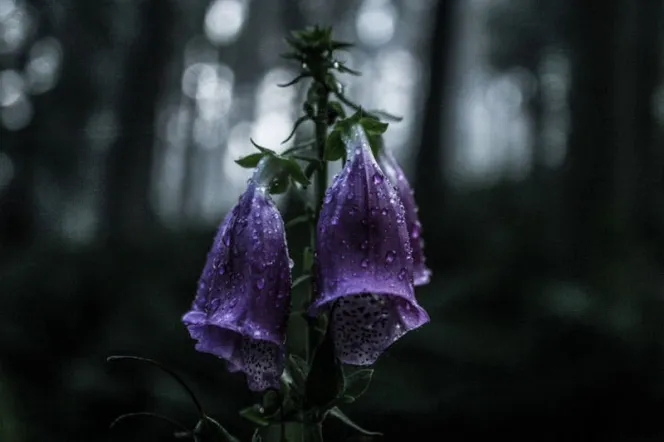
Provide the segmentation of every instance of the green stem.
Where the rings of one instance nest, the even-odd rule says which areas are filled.
[[[318,83],[320,90],[316,108],[315,123],[315,139],[316,151],[320,164],[316,175],[315,186],[315,207],[313,220],[310,224],[310,244],[311,250],[316,251],[316,230],[325,195],[327,189],[328,173],[328,165],[324,158],[328,129],[328,110],[329,92],[324,83]],[[311,337],[315,332],[314,328],[316,324],[314,321],[309,321],[307,333],[307,361],[310,363],[313,351]],[[314,287],[315,287],[316,270],[314,263],[313,273],[313,277],[310,283],[308,305],[314,300],[316,295]]]

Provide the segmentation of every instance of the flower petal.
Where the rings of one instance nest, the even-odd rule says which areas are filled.
[[[398,163],[389,150],[383,148],[378,156],[378,162],[381,168],[385,173],[390,182],[394,185],[404,206],[406,222],[411,242],[413,260],[414,286],[424,285],[430,282],[431,270],[425,265],[424,244],[421,234],[422,229],[418,214],[418,208],[414,197],[414,193],[406,177]]]
[[[246,372],[251,390],[260,390],[277,386],[284,364],[283,359],[286,323],[290,306],[291,274],[283,221],[277,209],[264,188],[251,181],[248,188],[222,224],[216,236],[201,277],[197,294],[191,310],[182,318],[191,335],[197,341],[196,350],[210,353],[228,361],[229,370]]]

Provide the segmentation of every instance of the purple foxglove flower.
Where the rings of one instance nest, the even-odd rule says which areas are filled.
[[[378,163],[388,179],[396,188],[405,209],[405,216],[407,228],[409,233],[412,250],[413,261],[414,283],[415,286],[425,285],[430,282],[431,270],[425,265],[424,244],[421,235],[422,228],[418,215],[418,208],[414,197],[414,193],[408,182],[406,177],[398,163],[391,153],[385,148],[381,149],[377,159]]]
[[[429,322],[429,315],[415,300],[413,284],[413,261],[403,205],[395,189],[388,181],[374,158],[361,126],[355,126],[346,141],[347,160],[342,170],[336,177],[326,193],[318,225],[316,267],[318,297],[309,309],[309,314],[315,316],[323,310],[330,310],[330,324],[337,355],[343,363],[355,365],[370,365],[393,343],[407,332]]]
[[[196,350],[214,355],[227,361],[229,372],[241,371],[246,374],[249,388],[254,391],[261,391],[273,387],[278,388],[285,361],[285,329],[290,307],[291,275],[284,224],[279,212],[260,181],[261,164],[238,203],[226,217],[218,230],[201,276],[197,293],[191,309],[182,319],[193,339],[197,340]]]

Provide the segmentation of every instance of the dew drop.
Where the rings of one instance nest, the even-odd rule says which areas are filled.
[[[369,244],[368,240],[364,240],[361,244],[360,246],[361,250],[365,250],[367,249]]]
[[[230,246],[230,242],[231,242],[230,238],[230,234],[229,236],[228,234],[223,237],[223,242],[226,247]]]
[[[211,301],[209,305],[209,310],[213,312],[219,309],[220,303],[221,303],[220,299],[216,298],[212,300]]]
[[[381,213],[384,217],[385,216],[388,214],[388,210],[385,208],[384,207],[381,211]]]
[[[262,290],[265,286],[265,280],[263,277],[259,277],[256,281],[256,288],[260,290]]]
[[[378,214],[378,209],[376,208],[372,208],[370,212],[371,216],[374,217]]]
[[[226,271],[225,266],[223,265],[219,267],[218,272],[219,275],[224,275]]]
[[[403,280],[407,278],[408,272],[406,268],[402,268],[399,272],[398,274],[398,278],[399,280]]]
[[[411,236],[412,239],[417,239],[420,237],[421,233],[421,228],[422,230],[421,223],[418,221],[416,221],[413,225],[412,227]]]
[[[347,200],[351,200],[355,198],[355,196],[354,192],[350,191],[346,196]]]
[[[375,185],[379,184],[383,182],[384,178],[380,173],[375,173],[373,176],[373,181]]]
[[[361,263],[361,267],[363,268],[367,268],[369,264],[369,260],[367,258],[363,258],[365,259],[362,259]]]
[[[293,260],[290,257],[288,260],[288,265],[291,270],[293,268],[295,264]]]
[[[386,264],[390,264],[391,263],[395,260],[396,256],[396,252],[394,251],[388,251],[385,256],[385,260]]]
[[[358,146],[355,150],[355,155],[360,155],[361,153],[361,148],[359,147]]]

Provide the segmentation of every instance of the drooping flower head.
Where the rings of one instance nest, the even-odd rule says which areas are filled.
[[[415,286],[425,285],[430,281],[431,271],[425,264],[424,247],[423,240],[421,236],[422,229],[418,214],[418,208],[414,197],[414,193],[403,171],[390,151],[383,147],[377,157],[378,163],[388,179],[395,187],[404,206],[406,225],[409,233],[412,250],[414,281]]]
[[[359,125],[354,127],[346,140],[347,161],[327,191],[318,224],[316,268],[318,297],[309,309],[309,314],[315,316],[323,310],[331,310],[330,323],[337,354],[342,363],[356,365],[371,365],[385,349],[407,332],[429,321],[429,316],[415,300],[413,284],[413,262],[409,237],[403,205],[395,189],[386,178],[373,155],[363,130]]]
[[[286,323],[290,307],[291,278],[290,265],[286,241],[284,223],[263,182],[265,164],[263,160],[237,204],[222,222],[208,256],[191,309],[182,319],[193,339],[197,340],[196,349],[201,352],[209,353],[226,360],[230,371],[240,371],[246,374],[249,388],[254,391],[261,391],[272,387],[279,388],[279,379],[284,369],[285,335]]]

